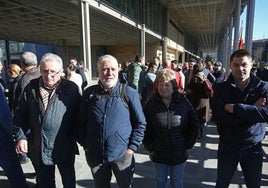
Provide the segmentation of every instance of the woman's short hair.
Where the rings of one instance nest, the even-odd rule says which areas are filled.
[[[19,65],[15,64],[10,64],[7,69],[9,71],[11,71],[18,75],[21,73],[21,69]]]
[[[165,68],[165,69],[160,70],[157,74],[156,77],[155,82],[156,86],[155,88],[157,92],[157,90],[158,84],[162,82],[171,82],[172,86],[174,91],[178,91],[178,86],[177,84],[175,72],[173,70]]]

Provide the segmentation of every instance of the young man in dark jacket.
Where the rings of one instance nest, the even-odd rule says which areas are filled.
[[[218,168],[216,188],[228,188],[238,164],[240,163],[245,180],[246,186],[250,188],[259,188],[261,185],[261,179],[263,158],[262,147],[262,141],[265,135],[265,127],[268,120],[268,105],[266,101],[268,94],[268,85],[266,82],[262,81],[251,73],[251,69],[253,65],[250,53],[245,50],[237,50],[230,56],[230,64],[231,74],[227,80],[215,87],[215,92],[213,106],[213,113],[216,122],[219,135],[218,162]]]
[[[125,86],[123,90],[122,85],[118,80],[118,62],[112,55],[105,55],[100,57],[97,63],[97,68],[99,75],[99,83],[86,89],[83,94],[80,112],[79,125],[81,125],[80,144],[84,147],[88,164],[91,169],[95,183],[95,187],[98,188],[110,187],[110,183],[112,172],[114,173],[120,188],[131,187],[134,170],[134,153],[142,142],[146,124],[140,101],[138,92],[129,86]]]
[[[15,137],[18,142],[16,147],[18,152],[23,153],[28,153],[35,167],[39,188],[55,188],[55,165],[57,165],[61,175],[63,187],[67,187],[74,188],[76,183],[75,178],[74,162],[77,149],[75,132],[77,123],[76,120],[76,116],[78,111],[80,96],[77,85],[69,80],[63,79],[61,77],[63,69],[63,63],[60,57],[51,53],[47,53],[42,57],[40,65],[41,78],[33,79],[25,88],[14,117],[15,125],[21,128],[22,131],[17,131]],[[26,138],[25,134],[30,130],[30,135]]]

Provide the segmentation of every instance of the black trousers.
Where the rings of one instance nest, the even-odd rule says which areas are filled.
[[[109,188],[111,187],[110,183],[112,175],[112,171],[113,172],[116,178],[118,184],[120,188],[128,188],[132,187],[133,181],[134,168],[135,164],[134,154],[125,154],[123,157],[115,161],[97,165],[98,166],[91,167],[92,174],[94,179],[95,185],[96,188]]]

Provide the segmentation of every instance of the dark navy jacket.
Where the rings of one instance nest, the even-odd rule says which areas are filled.
[[[13,132],[12,130],[13,130],[12,118],[10,112],[10,111],[7,104],[6,98],[4,94],[4,91],[1,86],[0,88],[0,138],[4,137],[6,136],[11,137],[11,136]],[[1,85],[1,82],[0,84]]]
[[[263,97],[267,99],[268,95],[268,83],[261,80],[251,73],[250,77],[250,81],[248,85],[243,92],[238,88],[234,82],[233,76],[231,74],[226,81],[218,85],[215,89],[215,94],[213,98],[213,116],[217,124],[218,132],[220,136],[220,142],[232,147],[240,149],[246,148],[256,144],[260,142],[264,139],[266,122],[268,121],[268,103],[264,106],[255,106],[254,104],[259,98]],[[232,114],[224,110],[224,105],[228,103],[234,104],[234,113]]]
[[[39,163],[41,158],[44,164],[49,165],[74,161],[75,153],[77,151],[76,138],[76,131],[77,125],[76,121],[80,100],[80,96],[76,84],[66,79],[62,79],[54,94],[50,100],[46,111],[43,116],[40,110],[44,107],[40,96],[39,83],[40,78],[37,79],[31,80],[25,89],[16,111],[15,112],[14,121],[16,126],[21,128],[23,132],[16,131],[16,138],[17,140],[26,138],[26,134],[30,129],[30,135],[28,137],[28,147],[29,154],[34,164]]]
[[[92,86],[86,89],[83,94],[81,106],[79,114],[80,114],[79,123],[82,127],[80,133],[80,144],[86,149],[88,149],[88,160],[90,166],[97,164],[108,162],[112,162],[122,157],[128,148],[129,149],[136,151],[143,139],[146,124],[145,119],[140,102],[138,92],[129,86],[126,87],[126,94],[128,99],[127,106],[119,95],[119,81],[114,88],[110,92],[106,92],[102,87],[100,83],[97,85]]]

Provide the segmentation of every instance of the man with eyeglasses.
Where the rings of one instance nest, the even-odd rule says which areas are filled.
[[[78,89],[76,84],[61,77],[63,70],[63,63],[60,57],[51,53],[46,53],[41,60],[40,67],[41,77],[33,80],[26,86],[14,117],[15,125],[20,128],[16,133],[15,137],[17,142],[16,148],[19,153],[28,153],[36,168],[38,184],[38,188],[55,188],[55,165],[57,165],[61,175],[63,187],[74,188],[75,186],[75,171],[74,166],[75,154],[77,150],[76,139],[76,118],[80,96]],[[30,129],[30,134],[27,139],[25,135]]]

